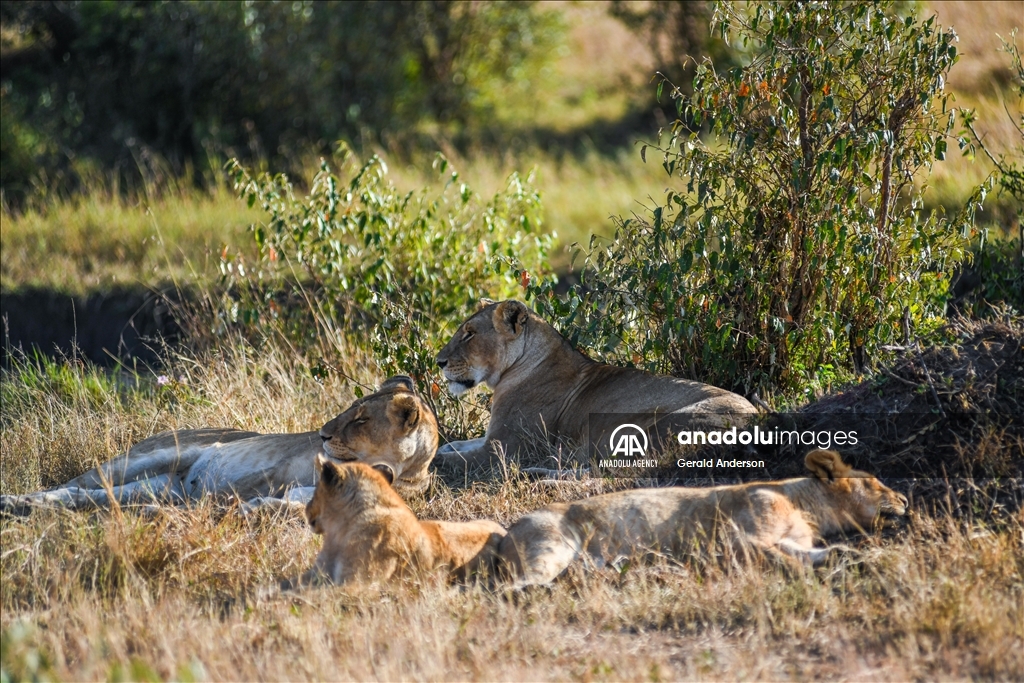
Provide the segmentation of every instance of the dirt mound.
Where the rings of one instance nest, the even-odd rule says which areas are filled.
[[[1019,510],[1024,491],[1024,318],[1009,317],[993,322],[958,320],[946,329],[952,339],[949,343],[921,348],[916,345],[896,351],[898,357],[872,379],[804,407],[799,413],[811,418],[834,419],[838,415],[860,415],[883,416],[889,428],[866,436],[854,451],[860,451],[862,463],[883,475],[889,473],[915,479],[917,494],[927,497],[945,497],[953,507],[960,507],[962,494],[972,498],[979,487],[993,496],[988,507],[1008,506]]]

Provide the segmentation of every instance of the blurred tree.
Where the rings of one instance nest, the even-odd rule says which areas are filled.
[[[646,41],[657,62],[656,70],[688,93],[699,62],[708,57],[720,69],[727,69],[737,65],[736,56],[725,41],[711,33],[712,3],[701,0],[681,1],[675,0],[612,0],[609,13]]]
[[[41,167],[70,169],[81,156],[129,175],[146,172],[152,158],[166,160],[174,173],[222,156],[261,157],[279,165],[304,153],[311,143],[325,149],[336,139],[362,136],[400,142],[425,130],[458,136],[488,115],[490,83],[514,78],[516,67],[540,54],[558,29],[547,13],[533,11],[532,3],[450,0],[338,3],[303,0],[294,2],[29,2],[1,4],[0,85],[4,115],[2,163],[13,162],[2,183],[6,193],[20,182],[26,154]]]

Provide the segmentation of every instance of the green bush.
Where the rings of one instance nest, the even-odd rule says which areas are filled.
[[[925,327],[944,311],[950,270],[963,260],[972,235],[974,213],[986,191],[980,187],[959,216],[925,213],[916,180],[944,155],[955,114],[943,89],[946,75],[957,59],[954,33],[912,16],[897,16],[891,3],[792,2],[739,4],[717,3],[713,27],[727,40],[741,43],[751,57],[749,64],[720,74],[708,60],[698,66],[690,97],[667,81],[659,85],[676,101],[679,118],[666,141],[640,148],[644,159],[657,149],[667,172],[680,180],[660,204],[642,216],[618,219],[615,238],[605,246],[592,243],[580,285],[563,300],[552,295],[550,282],[531,289],[540,307],[582,343],[619,360],[687,376],[742,391],[785,392],[814,383],[827,383],[845,367],[861,372],[878,345],[902,341],[905,326]]]
[[[251,322],[281,313],[274,303],[280,284],[290,281],[297,298],[308,303],[315,315],[316,327],[292,326],[290,336],[309,347],[324,333],[349,336],[362,346],[371,348],[382,374],[411,374],[426,395],[437,400],[439,377],[434,357],[462,319],[475,308],[480,298],[520,296],[532,273],[547,272],[547,252],[553,236],[542,232],[540,199],[529,178],[511,175],[504,190],[485,200],[471,190],[440,154],[435,161],[439,184],[403,194],[389,182],[386,164],[375,155],[362,164],[346,146],[341,147],[339,174],[324,161],[306,196],[297,197],[287,176],[253,176],[236,161],[228,163],[237,190],[251,205],[258,203],[268,215],[267,222],[251,228],[263,258],[255,272],[226,261],[224,271],[234,281],[275,283],[258,288],[265,296],[237,309],[233,319]]]

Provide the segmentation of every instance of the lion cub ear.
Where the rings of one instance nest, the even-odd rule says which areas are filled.
[[[493,313],[492,323],[495,329],[514,338],[521,333],[529,317],[529,311],[524,303],[514,300],[507,300],[498,304]]]
[[[387,379],[380,385],[379,390],[380,391],[397,388],[404,388],[411,392],[415,392],[415,386],[412,378],[406,375],[398,375]]]
[[[388,414],[393,424],[397,424],[407,432],[415,428],[419,422],[420,418],[420,404],[414,396],[402,394],[395,396],[388,407]]]
[[[831,450],[818,449],[808,453],[805,459],[805,465],[810,472],[823,481],[830,482],[848,475],[852,468],[843,462],[838,452]]]
[[[379,472],[385,479],[389,485],[393,485],[395,477],[394,469],[390,466],[384,463],[373,464],[373,469]]]
[[[342,482],[343,476],[338,465],[329,459],[323,458],[322,463],[319,457],[318,461],[320,476],[320,480],[325,486],[335,488]]]

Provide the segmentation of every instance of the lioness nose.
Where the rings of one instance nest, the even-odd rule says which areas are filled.
[[[898,494],[898,499],[904,507],[905,509],[909,507],[908,499],[902,494]]]
[[[326,435],[321,433],[320,435],[319,435],[323,442],[325,443],[331,440],[331,435]]]
[[[438,366],[443,370],[447,364],[447,360],[440,357],[438,357],[436,361]]]

